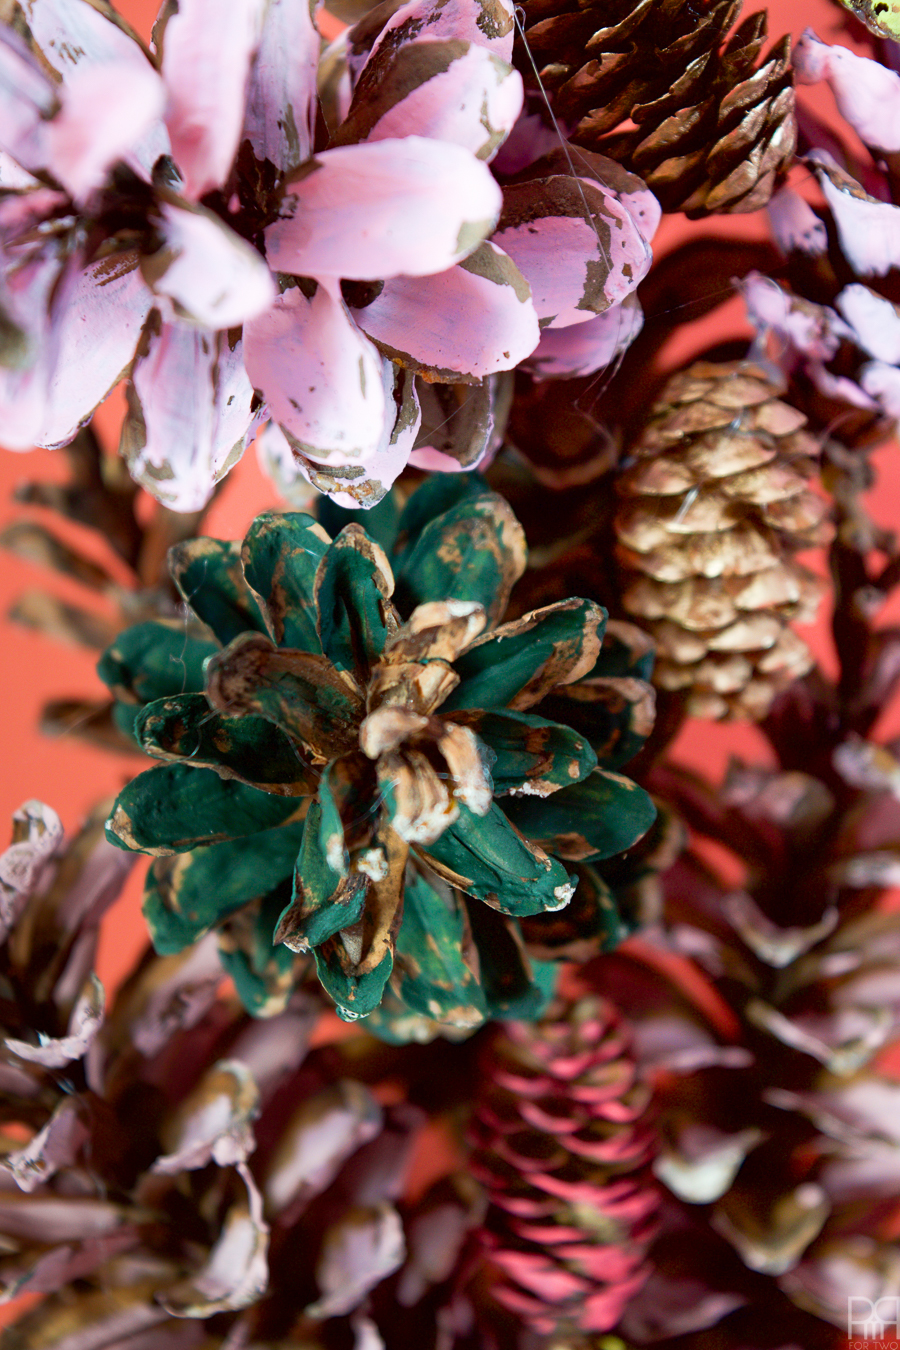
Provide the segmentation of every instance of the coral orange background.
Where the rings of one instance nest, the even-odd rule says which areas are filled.
[[[59,643],[15,626],[3,619],[0,709],[3,731],[3,769],[0,778],[0,841],[12,810],[30,796],[52,804],[70,830],[99,799],[112,794],[143,764],[137,755],[132,762],[86,746],[70,736],[50,741],[36,729],[42,703],[53,697],[98,697],[102,691],[91,653],[62,647]],[[260,473],[252,449],[229,477],[209,516],[207,532],[239,538],[258,509],[278,504],[275,492]],[[680,737],[675,748],[678,758],[719,778],[731,752],[759,759],[767,754],[764,740],[754,729],[692,724]],[[100,974],[106,983],[115,983],[145,941],[139,908],[140,866],[124,903],[119,906],[104,933]],[[795,37],[810,23],[826,41],[846,41],[839,9],[827,0],[773,0],[769,5],[771,35],[790,30]],[[0,451],[0,519],[4,522],[24,513],[10,501],[16,483],[29,479],[60,479],[66,474],[62,454],[46,451],[23,455]],[[659,254],[692,235],[720,232],[756,238],[766,235],[765,215],[690,223],[677,216],[665,219],[654,250]],[[725,297],[720,310],[679,337],[678,359],[686,359],[719,337],[744,332],[750,337],[738,299]],[[882,522],[900,524],[900,470],[894,446],[878,455],[883,477],[875,499],[875,512]],[[47,573],[4,555],[0,572],[0,616],[26,588],[48,584]],[[156,9],[148,0],[120,0],[119,9],[147,39]],[[123,403],[121,392],[114,393],[101,413],[101,431],[110,446],[115,445]],[[825,668],[833,668],[826,613],[809,635]],[[116,564],[89,531],[71,527],[87,550],[115,568]],[[833,116],[833,104],[827,91],[814,91],[821,115]],[[64,599],[79,600],[77,588],[54,580],[51,587]],[[892,709],[893,729],[900,730],[900,719]]]

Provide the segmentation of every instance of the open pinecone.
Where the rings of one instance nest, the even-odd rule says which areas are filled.
[[[254,1094],[238,1073],[219,1074],[218,1086],[193,1104],[201,1116],[221,1092],[232,1095],[234,1111],[225,1122],[208,1111],[203,1126],[222,1125],[219,1137],[205,1136],[221,1167],[208,1171],[205,1201],[186,1224],[184,1199],[178,1192],[186,1170],[205,1166],[200,1134],[180,1138],[176,1119],[157,1137],[159,1098],[198,1086],[191,1076],[210,1048],[204,1037],[181,1040],[175,1058],[165,1056],[177,1031],[194,1024],[214,999],[220,972],[197,952],[186,959],[157,960],[152,971],[139,973],[117,1003],[117,1015],[105,1018],[104,991],[93,970],[99,920],[120,894],[131,865],[103,839],[103,812],[97,812],[74,839],[65,841],[55,812],[38,802],[28,802],[14,817],[14,844],[0,856],[0,1009],[5,1037],[0,1061],[0,1289],[4,1301],[23,1291],[52,1295],[103,1270],[102,1284],[114,1284],[117,1269],[126,1283],[107,1296],[107,1312],[117,1314],[120,1337],[168,1318],[163,1304],[169,1296],[186,1310],[193,1296],[205,1305],[204,1317],[224,1306],[242,1306],[265,1264],[263,1226],[251,1218],[256,1190],[236,1173]],[[247,1248],[244,1269],[236,1259],[228,1289],[192,1286],[220,1235],[238,1246],[251,1228],[260,1240]],[[62,1346],[72,1303],[63,1295],[54,1334],[34,1339],[15,1330],[4,1333],[4,1346]],[[160,1243],[161,1211],[172,1203],[177,1217],[165,1257]],[[144,1301],[136,1321],[130,1317],[135,1296]],[[160,1160],[167,1143],[178,1156]],[[141,1188],[131,1182],[149,1167]],[[128,1260],[142,1246],[144,1260]]]
[[[900,913],[882,908],[880,887],[900,876],[900,749],[849,737],[834,750],[827,784],[811,773],[733,766],[720,793],[686,772],[668,768],[659,777],[697,835],[712,838],[748,864],[745,888],[734,890],[695,851],[687,852],[666,877],[668,930],[650,947],[646,938],[595,963],[590,974],[624,1010],[632,1025],[641,1075],[655,1084],[660,1140],[654,1171],[668,1189],[660,1236],[650,1257],[656,1270],[623,1317],[624,1334],[639,1344],[724,1350],[768,1350],[788,1344],[811,1350],[834,1350],[836,1326],[846,1335],[849,1295],[892,1298],[900,1293],[896,1233],[900,1185],[900,1085],[881,1057],[900,1032]],[[693,967],[690,980],[672,955]],[[811,753],[828,770],[817,744]]]
[[[625,1026],[610,1003],[596,997],[557,1001],[538,1025],[510,1024],[489,1044],[472,1130],[473,1170],[486,1189],[491,1203],[477,1237],[476,1304],[486,1296],[551,1345],[580,1345],[616,1324],[625,1305],[647,1278],[646,1252],[656,1232],[657,1187],[649,1170],[656,1140],[647,1116],[649,1092],[638,1080]]]
[[[788,627],[791,619],[812,620],[822,589],[820,581],[792,556],[800,550],[829,541],[833,534],[826,502],[807,486],[816,468],[817,443],[803,430],[805,417],[779,399],[784,387],[770,372],[749,362],[697,363],[670,379],[632,453],[635,461],[618,479],[622,502],[615,521],[619,558],[627,574],[623,608],[652,634],[660,651],[653,678],[659,688],[685,691],[690,713],[712,718],[765,716],[776,692],[811,668],[812,658],[804,642]]]
[[[99,666],[144,750],[167,762],[137,777],[120,795],[108,827],[118,845],[154,854],[145,909],[158,951],[177,952],[212,928],[218,929],[227,966],[250,1009],[264,1016],[279,1010],[314,952],[320,980],[346,1019],[374,1014],[390,981],[395,1034],[412,1013],[409,1034],[422,1035],[421,1019],[464,1031],[495,1015],[535,1016],[545,1001],[555,968],[528,961],[516,920],[562,909],[579,889],[585,936],[601,937],[617,928],[616,904],[592,867],[630,847],[650,827],[656,811],[645,791],[613,769],[635,753],[648,729],[648,685],[637,677],[646,652],[631,650],[627,624],[601,649],[606,613],[592,601],[568,598],[501,625],[509,594],[525,565],[524,533],[505,502],[472,474],[428,479],[397,516],[378,506],[365,520],[387,549],[354,518],[332,537],[309,515],[266,513],[253,523],[243,546],[205,538],[181,544],[172,554],[173,575],[196,620],[192,628],[149,622],[123,632]],[[333,508],[329,517],[342,525],[350,514]]]
[[[98,810],[73,839],[65,840],[61,820],[49,806],[29,800],[13,816],[13,843],[0,857],[0,1120],[17,1119],[20,1125],[42,1129],[49,1114],[62,1110],[77,1131],[77,1116],[67,1098],[66,1083],[54,1073],[80,1057],[90,1045],[103,1017],[104,991],[93,970],[100,921],[107,908],[119,898],[133,861],[112,849],[103,836],[103,809]],[[16,1253],[4,1247],[0,1267],[0,1284],[9,1289],[10,1279],[3,1261],[16,1266]],[[29,1170],[37,1180],[41,1169],[36,1165]]]
[[[789,39],[784,37],[758,62],[766,34],[766,13],[754,13],[727,37],[741,10],[740,0],[717,0],[699,5],[693,0],[615,0],[580,4],[573,0],[523,0],[526,41],[557,116],[574,127],[573,142],[608,156],[643,178],[666,211],[684,210],[691,217],[715,212],[754,211],[765,205],[794,153],[796,136]],[[516,59],[527,83],[535,83],[528,49],[519,37]],[[615,130],[630,118],[633,129]]]

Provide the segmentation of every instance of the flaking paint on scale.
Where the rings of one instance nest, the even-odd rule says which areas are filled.
[[[490,159],[506,139],[507,133],[505,129],[497,129],[491,124],[487,97],[484,97],[479,113],[479,122],[487,132],[487,141],[478,149],[476,157],[483,160]]]
[[[476,517],[469,528],[463,526],[453,535],[445,535],[436,552],[438,559],[458,574],[462,574],[465,568],[467,551],[472,548],[479,552],[486,551],[493,553],[501,577],[505,555],[499,544],[493,520],[489,518]]]
[[[278,128],[284,132],[290,157],[293,162],[300,159],[300,139],[293,107],[289,102],[285,105],[283,117],[278,118]]]
[[[90,271],[96,284],[102,287],[120,279],[132,272],[137,268],[141,260],[136,249],[120,252],[102,259],[98,262],[89,265],[86,270]]]
[[[478,7],[478,16],[476,20],[476,26],[488,39],[495,40],[507,36],[513,29],[513,19],[502,4],[488,0],[482,0]]]
[[[511,286],[517,299],[524,304],[531,300],[531,289],[526,279],[512,260],[496,246],[487,243],[478,248],[459,265],[463,270],[499,286]]]
[[[117,837],[128,848],[154,857],[161,858],[182,853],[185,849],[196,847],[199,843],[203,845],[226,842],[233,837],[227,832],[211,833],[199,841],[192,836],[173,840],[170,845],[157,845],[152,847],[139,842],[134,834],[132,819],[121,805],[117,805],[113,813],[106,823],[107,829]]]
[[[492,231],[495,221],[492,219],[476,221],[463,221],[459,229],[454,250],[468,260],[465,255],[471,255]]]
[[[577,881],[566,883],[554,888],[554,897],[558,900],[559,904],[555,907],[549,907],[551,913],[556,908],[561,909],[568,905],[574,895],[577,888]]]

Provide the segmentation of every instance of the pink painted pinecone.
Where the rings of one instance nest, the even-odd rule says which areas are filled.
[[[579,1336],[609,1330],[648,1275],[645,1255],[656,1231],[657,1192],[650,1170],[656,1137],[647,1117],[648,1092],[637,1080],[626,1028],[611,1003],[592,997],[555,1005],[539,1024],[510,1023],[491,1043],[481,1080],[485,1086],[472,1124],[473,1170],[488,1191],[490,1203],[479,1237],[481,1275],[493,1300],[541,1336]]]

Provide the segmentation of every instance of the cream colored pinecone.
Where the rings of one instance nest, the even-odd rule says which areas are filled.
[[[620,478],[621,503],[616,517],[617,555],[626,573],[623,600],[625,611],[653,635],[659,649],[654,681],[663,690],[684,690],[690,714],[715,719],[764,717],[776,693],[812,667],[812,656],[789,622],[812,620],[824,586],[816,576],[794,559],[798,551],[828,542],[832,536],[827,503],[808,486],[816,470],[817,444],[803,429],[806,418],[779,398],[785,390],[777,375],[748,361],[725,363],[697,362],[668,381],[633,452],[633,462]]]

